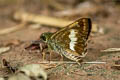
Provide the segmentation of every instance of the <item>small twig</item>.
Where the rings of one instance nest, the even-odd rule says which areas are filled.
[[[61,19],[51,17],[47,16],[39,15],[32,14],[25,12],[19,11],[14,14],[14,19],[19,20],[23,22],[25,21],[26,22],[30,22],[37,23],[45,25],[47,25],[55,27],[63,27],[71,23],[71,21],[69,21]]]
[[[116,67],[120,67],[120,63],[119,65],[113,65]]]
[[[10,47],[0,47],[0,54],[4,53],[10,50]]]
[[[26,22],[30,22],[40,24],[54,27],[59,28],[60,28],[64,27],[73,22],[74,21],[68,20],[57,18],[51,17],[49,16],[37,15],[29,13],[23,11],[19,11],[14,14],[14,18],[15,20],[19,20],[23,22],[25,21]],[[99,29],[98,25],[93,23],[92,26],[92,32],[99,32],[99,30],[98,27]]]
[[[100,62],[94,61],[96,62],[84,62],[82,63],[89,64],[106,64],[106,62]]]
[[[44,64],[50,63],[48,64],[50,64],[63,63],[72,64],[76,64],[76,62],[64,61],[44,61],[39,63]],[[106,62],[100,62],[94,61],[92,62],[83,62],[81,63],[88,64],[106,64]]]
[[[111,68],[115,69],[120,70],[120,64],[116,65],[115,63],[115,65],[111,67]]]
[[[120,52],[120,48],[109,48],[105,50],[100,51],[103,52]]]
[[[0,31],[0,35],[2,35],[10,33],[16,31],[25,27],[25,23],[22,23],[13,27],[8,28],[1,30]]]

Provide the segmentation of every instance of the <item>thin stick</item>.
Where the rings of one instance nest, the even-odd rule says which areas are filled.
[[[100,62],[94,61],[92,62],[84,62],[82,63],[89,64],[106,64],[106,62]]]
[[[73,22],[74,21],[62,19],[48,16],[38,15],[33,14],[22,11],[19,11],[14,14],[14,18],[15,20],[19,20],[23,22],[30,22],[34,23],[39,24],[50,26],[58,28],[60,28],[64,27]],[[94,24],[93,22],[92,27],[92,32],[98,32],[98,28],[97,24]]]
[[[26,23],[23,23],[19,24],[15,26],[9,28],[3,29],[0,30],[0,35],[2,35],[10,33],[21,29],[25,27],[26,27],[25,24]]]
[[[116,67],[120,67],[120,63],[119,65],[113,65]]]
[[[100,51],[103,52],[120,52],[120,48],[109,48],[105,50]]]
[[[23,22],[25,21],[26,22],[30,22],[37,23],[41,24],[46,25],[57,27],[63,27],[71,23],[73,21],[69,21],[61,19],[55,18],[48,16],[39,15],[31,14],[23,11],[19,11],[14,14],[14,19],[19,20]]]
[[[48,64],[46,63],[50,64],[63,63],[72,64],[76,64],[76,62],[64,61],[45,61],[41,62],[38,62],[42,64]],[[106,62],[100,62],[94,61],[92,62],[83,62],[81,63],[88,64],[106,64]]]

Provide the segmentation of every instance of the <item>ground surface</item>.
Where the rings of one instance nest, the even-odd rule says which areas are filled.
[[[93,34],[90,38],[91,42],[89,43],[88,44],[88,54],[84,59],[84,61],[104,61],[108,63],[104,64],[84,64],[80,66],[76,64],[62,64],[56,67],[49,69],[45,70],[48,72],[49,78],[51,80],[119,80],[120,78],[120,70],[112,67],[115,65],[115,61],[116,61],[120,60],[120,52],[108,52],[104,53],[100,51],[110,48],[120,48],[120,4],[114,4],[116,3],[112,1],[107,3],[108,2],[101,2],[96,0],[97,3],[99,7],[96,8],[98,9],[94,9],[92,10],[96,10],[96,12],[92,11],[85,12],[87,14],[83,15],[84,11],[81,12],[80,15],[76,14],[72,14],[71,16],[67,16],[68,19],[70,17],[71,20],[78,19],[76,18],[87,16],[91,17],[93,23],[97,24],[99,27],[103,29],[103,33],[101,35],[98,31],[98,33],[93,33]],[[28,45],[29,45],[32,40],[34,40],[38,39],[41,33],[46,32],[54,32],[58,30],[55,28],[48,27],[42,26],[42,27],[38,29],[34,29],[29,27],[31,24],[26,28],[24,28],[14,32],[3,35],[0,35],[0,47],[4,47],[7,46],[11,47],[10,50],[4,53],[0,54],[0,60],[4,59],[3,58],[10,62],[14,65],[19,64],[21,65],[33,63],[38,63],[42,61],[42,57],[41,53],[37,52],[34,52],[24,51],[24,48]],[[10,18],[12,17],[12,14],[10,14],[16,10],[16,9],[13,5],[13,3],[9,4],[11,5],[6,4],[6,6],[2,5],[0,9],[0,19],[0,30],[14,26],[19,23]],[[24,7],[27,8],[28,12],[32,12],[32,13],[49,15],[54,17],[60,17],[53,14],[52,15],[52,10],[47,10],[46,8],[40,12],[38,6],[34,7],[34,4],[31,3],[31,7]],[[4,76],[9,74],[4,70],[5,69],[0,68],[0,76]],[[54,57],[56,54],[54,54],[53,57],[53,58],[57,58],[58,57]],[[58,11],[54,10],[53,13],[57,12]],[[84,6],[84,2],[80,4],[82,5],[83,4]],[[68,7],[73,4],[67,3],[70,4]],[[63,19],[64,16],[61,15]],[[1,63],[0,63],[1,66],[3,64]],[[31,9],[32,6],[33,7],[32,10]],[[97,4],[96,3],[92,3],[95,4]],[[24,6],[26,5],[24,4],[23,4]]]

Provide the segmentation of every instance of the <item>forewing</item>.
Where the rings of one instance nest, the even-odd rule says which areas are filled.
[[[71,53],[72,54],[76,55],[77,56],[83,55],[82,54],[84,51],[85,46],[86,48],[86,42],[90,34],[91,30],[91,20],[88,18],[82,18],[80,19],[79,19],[71,24],[60,30],[55,33],[51,38],[53,40],[58,44],[64,49]]]

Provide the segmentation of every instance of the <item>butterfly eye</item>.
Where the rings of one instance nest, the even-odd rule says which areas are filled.
[[[44,41],[46,41],[46,37],[44,36],[39,37]]]

